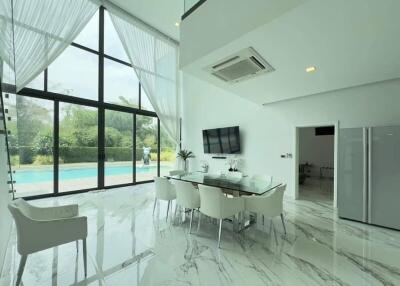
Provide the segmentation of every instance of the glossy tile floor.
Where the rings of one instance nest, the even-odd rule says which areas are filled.
[[[23,277],[24,285],[208,285],[400,285],[400,232],[337,219],[330,203],[317,200],[313,201],[284,199],[288,233],[286,237],[282,236],[282,227],[278,217],[273,221],[278,234],[278,245],[273,235],[269,235],[269,221],[264,226],[260,223],[239,234],[233,234],[229,222],[224,223],[222,238],[222,249],[216,249],[217,225],[203,218],[200,232],[188,235],[188,222],[165,221],[166,204],[162,204],[157,208],[155,217],[152,216],[153,196],[153,184],[35,201],[36,205],[44,206],[62,204],[79,203],[81,214],[88,216],[89,227],[88,246],[88,277],[85,281],[83,274],[82,251],[76,252],[75,242],[29,256]],[[14,230],[11,239],[6,264],[0,285],[12,285],[20,258],[16,249],[16,235]]]
[[[307,178],[302,185],[299,185],[299,196],[300,200],[306,200],[310,201],[323,202],[329,204],[333,204],[333,196],[334,188],[333,179],[327,178],[321,178],[323,179],[315,178]]]

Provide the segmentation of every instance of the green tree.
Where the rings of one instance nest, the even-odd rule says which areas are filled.
[[[52,155],[53,145],[53,131],[50,129],[45,129],[47,130],[40,131],[36,136],[33,142],[33,149],[36,154],[41,155]]]
[[[16,101],[17,121],[16,126],[18,150],[19,152],[19,159],[21,164],[29,164],[33,162],[33,143],[37,134],[44,130],[50,126],[52,121],[52,118],[48,110],[44,107],[37,104],[34,99],[22,96],[16,96]]]

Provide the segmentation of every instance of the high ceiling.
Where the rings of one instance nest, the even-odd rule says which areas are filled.
[[[137,17],[171,37],[176,40],[179,40],[179,27],[175,26],[175,22],[180,22],[180,19],[183,14],[184,0],[122,0],[109,0],[113,3]]]
[[[202,55],[183,67],[183,70],[197,77],[221,87],[259,104],[269,103],[284,100],[375,82],[387,80],[400,77],[400,18],[398,14],[400,10],[400,0],[338,0],[332,1],[308,0],[303,4],[298,6],[269,22],[258,27],[222,46]],[[276,69],[273,73],[260,75],[251,79],[234,84],[227,84],[215,78],[206,71],[206,67],[242,49],[252,46]],[[305,69],[309,66],[316,66],[317,70],[313,73],[306,73]],[[184,40],[186,36],[182,33],[182,40],[181,45],[185,45]],[[190,27],[184,27],[190,35]],[[212,1],[207,1],[208,5],[212,5]],[[200,12],[203,7],[199,7],[198,16]],[[198,29],[198,24],[193,29]],[[206,21],[211,22],[210,17]],[[198,40],[204,43],[204,39]],[[229,21],[225,16],[224,20]]]

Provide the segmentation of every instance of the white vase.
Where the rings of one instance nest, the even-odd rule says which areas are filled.
[[[189,161],[187,160],[183,160],[184,170],[187,174],[189,171]]]

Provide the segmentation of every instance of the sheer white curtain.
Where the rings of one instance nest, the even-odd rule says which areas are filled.
[[[177,44],[173,41],[153,30],[139,20],[127,14],[117,7],[109,3],[105,2],[104,4],[110,14],[111,19],[134,69],[147,95],[149,100],[158,116],[163,127],[172,140],[177,144],[179,143],[179,101],[177,72],[178,50]]]
[[[83,0],[0,0],[0,57],[4,61],[14,70],[17,91],[23,88],[47,67],[62,53],[85,26],[100,6],[96,1]]]
[[[4,83],[4,78],[12,78],[14,83],[14,74],[10,72],[9,66],[12,64],[13,67],[13,59],[12,36],[12,23],[11,19],[12,17],[11,0],[0,0],[0,72],[2,83]]]

